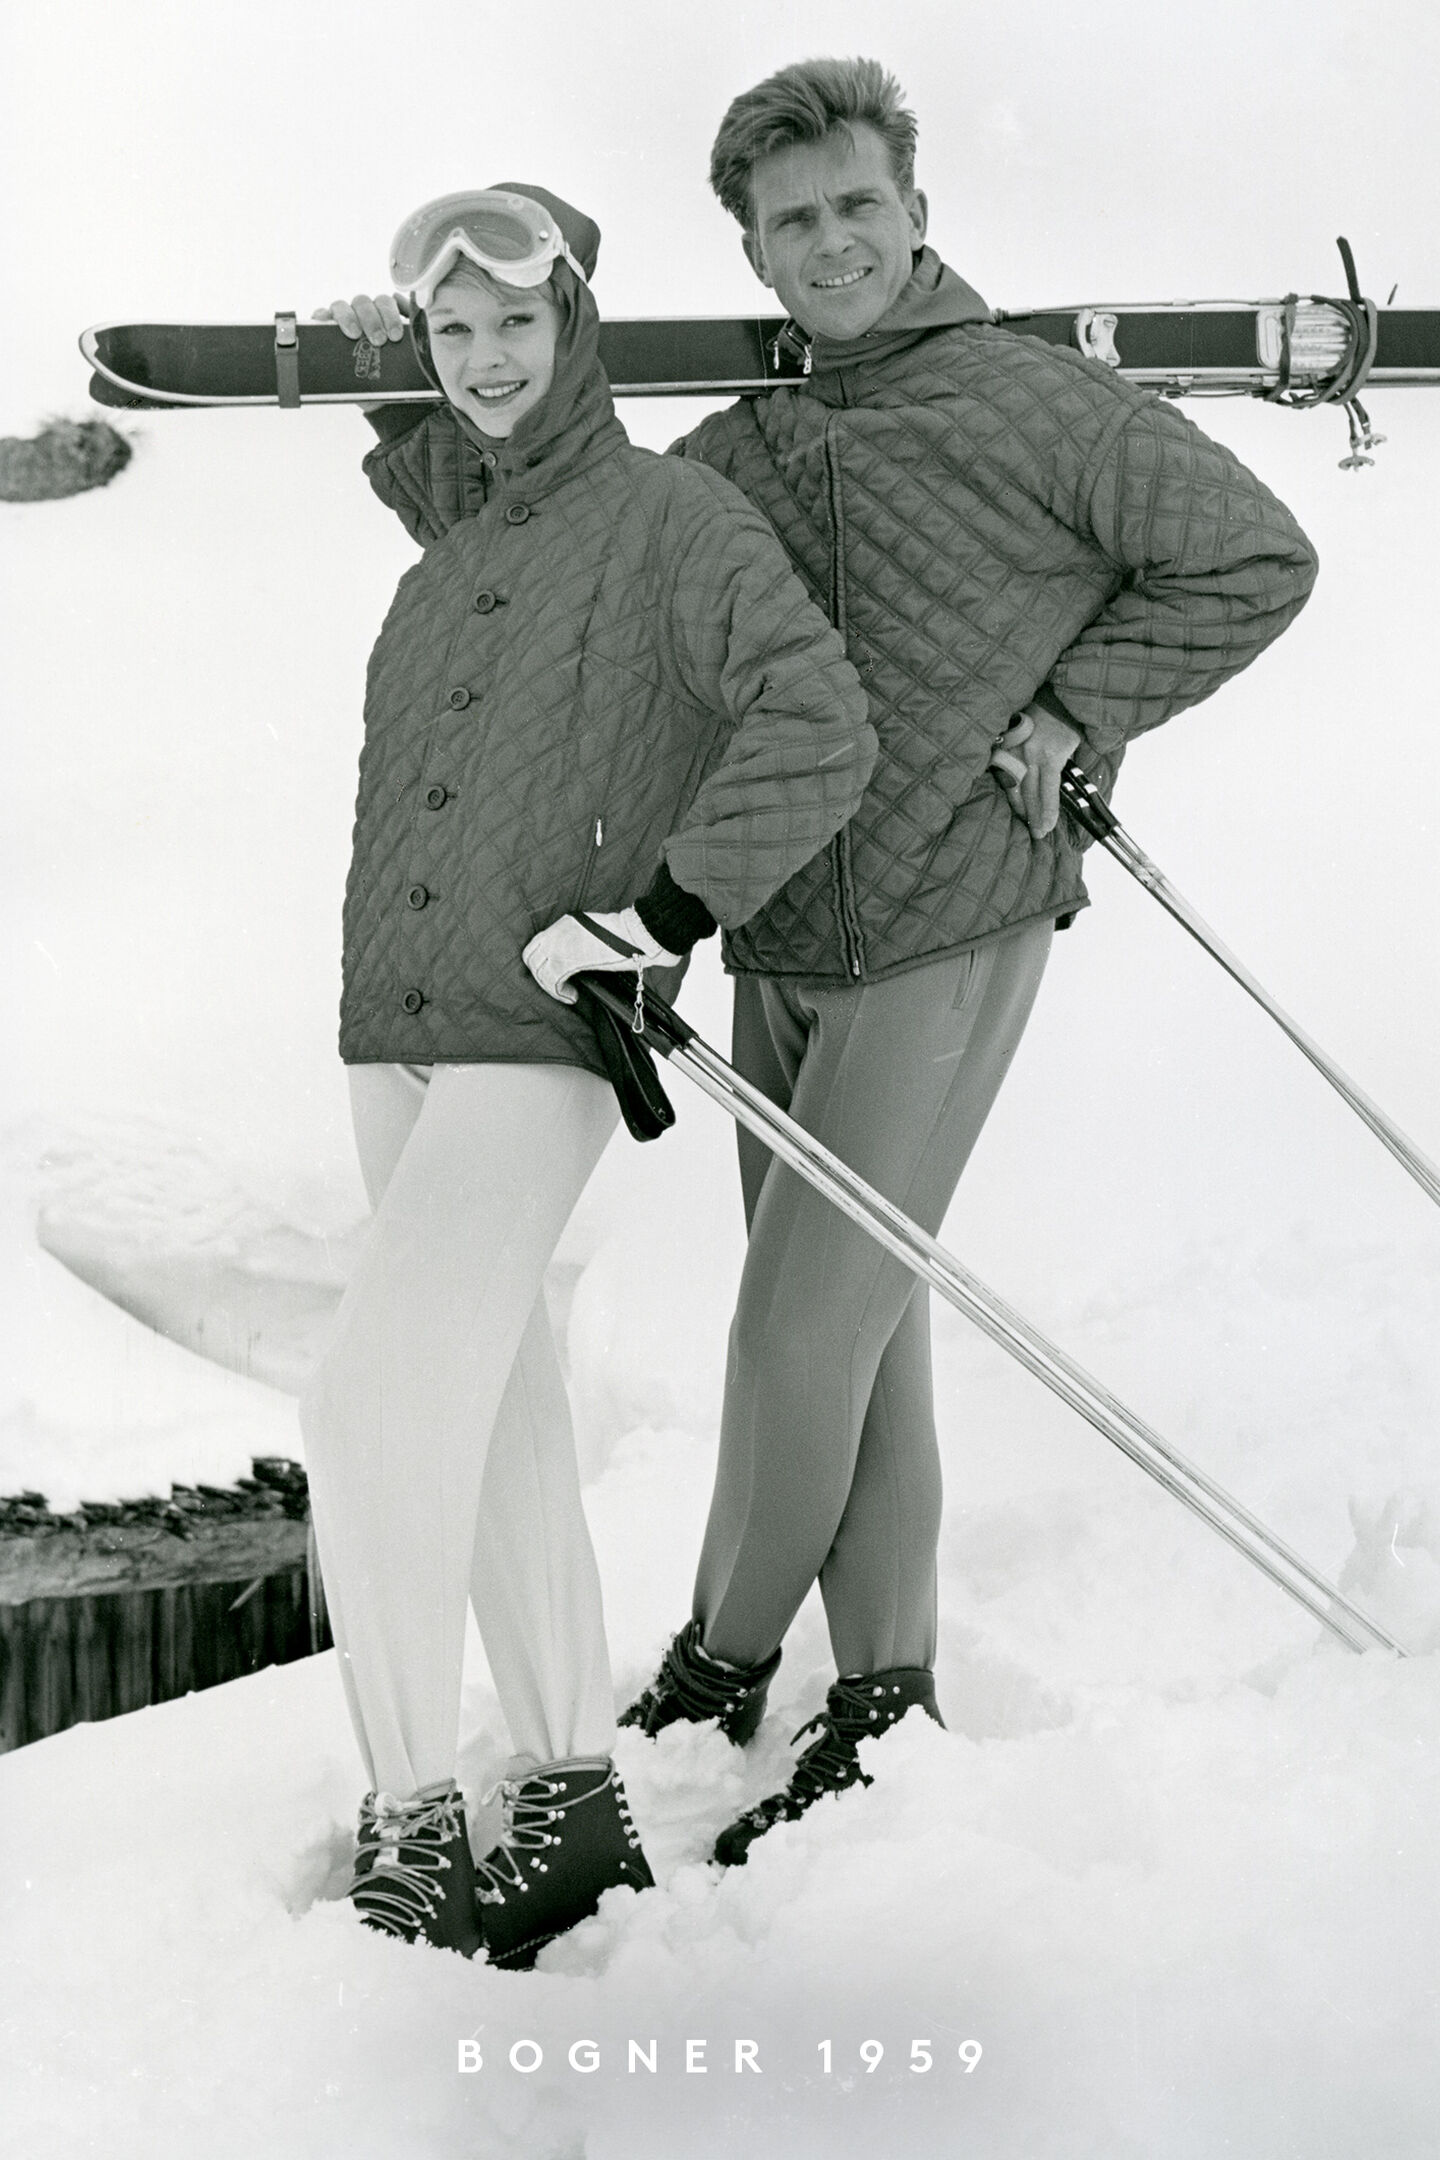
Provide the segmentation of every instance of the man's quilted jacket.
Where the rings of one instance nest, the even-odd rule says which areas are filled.
[[[739,972],[859,981],[885,976],[1085,904],[1078,835],[1063,816],[1055,834],[1034,840],[988,767],[994,741],[1032,700],[1069,720],[1084,737],[1077,760],[1107,785],[1129,739],[1211,694],[1285,629],[1310,592],[1316,557],[1292,517],[1258,479],[1165,403],[1079,355],[995,328],[982,301],[926,249],[906,290],[873,333],[845,343],[816,339],[808,379],[708,418],[677,448],[731,478],[770,519],[809,589],[839,627],[866,690],[882,750],[862,804],[847,829],[726,940],[727,965]]]
[[[557,1061],[602,1070],[587,1024],[538,988],[519,957],[530,936],[569,910],[623,908],[648,886],[665,852],[676,879],[724,925],[737,928],[836,832],[858,803],[876,751],[862,692],[837,635],[809,600],[765,520],[716,473],[631,448],[615,416],[598,358],[594,301],[574,280],[552,390],[505,444],[489,447],[446,404],[375,448],[366,462],[372,484],[426,551],[402,580],[370,661],[353,858],[345,905],[341,1052],[346,1061]]]

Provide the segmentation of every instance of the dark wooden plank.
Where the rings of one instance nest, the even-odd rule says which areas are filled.
[[[0,1605],[0,1752],[6,1752],[22,1744],[25,1671],[24,1662],[24,1639],[28,1624],[26,1607]]]
[[[154,1699],[153,1646],[153,1592],[135,1591],[116,1600],[119,1608],[115,1642],[115,1714],[122,1714],[147,1705]]]
[[[34,1636],[34,1656],[35,1688],[26,1710],[27,1737],[36,1737],[64,1730],[75,1722],[76,1713],[70,1601],[58,1598],[41,1600]]]
[[[74,1685],[74,1723],[95,1721],[107,1715],[110,1692],[110,1657],[104,1624],[96,1610],[96,1601],[88,1596],[71,1600],[69,1636]]]

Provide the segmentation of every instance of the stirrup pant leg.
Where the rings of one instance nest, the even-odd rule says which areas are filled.
[[[925,1664],[933,1654],[935,1542],[940,1514],[927,1331],[903,1320],[916,1292],[913,1276],[786,1166],[772,1162],[757,1191],[750,1171],[751,1232],[731,1341],[716,1487],[697,1582],[695,1609],[709,1650],[736,1663],[752,1663],[777,1646],[814,1580],[821,1579],[841,1672]],[[928,1231],[935,1235],[1027,1021],[1051,939],[1046,922],[977,950],[858,989],[761,984],[770,1049],[762,1044],[756,1081],[805,1127]],[[754,992],[745,1019],[753,1031]]]
[[[609,1756],[615,1740],[614,1700],[598,1572],[583,1509],[569,1402],[542,1295],[531,1315],[495,1421],[484,1479],[471,1578],[471,1602],[516,1753],[544,1763],[577,1757]]]
[[[613,1097],[604,1082],[574,1067],[484,1065],[435,1067],[399,1150],[393,1145],[404,1116],[389,1118],[374,1228],[341,1306],[328,1351],[301,1404],[321,1563],[357,1737],[375,1788],[405,1795],[454,1775],[465,1623],[489,1453],[515,1363],[535,1316],[547,1260],[617,1121]],[[604,1637],[594,1565],[579,1506],[534,1521],[532,1485],[501,1475],[489,1497],[501,1514],[513,1506],[522,1519],[487,1522],[488,1543],[517,1571],[545,1573],[574,1587],[565,1625],[576,1627],[579,1671],[558,1671],[548,1648],[522,1686],[515,1676],[528,1651],[522,1639],[501,1656],[495,1680],[515,1704],[520,1731],[532,1731],[535,1700],[562,1731],[594,1697],[594,1642]]]

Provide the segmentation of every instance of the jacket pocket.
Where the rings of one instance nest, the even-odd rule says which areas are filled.
[[[591,823],[587,838],[585,861],[576,895],[568,912],[577,913],[585,907],[595,877],[605,840],[604,815],[600,813],[596,815]]]

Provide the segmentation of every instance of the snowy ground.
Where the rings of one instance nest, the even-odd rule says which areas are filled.
[[[661,1887],[623,1896],[519,1978],[368,1938],[338,1901],[360,1778],[328,1658],[42,1743],[0,1761],[6,2154],[366,2156],[660,2160],[734,2152],[1046,2160],[1431,2160],[1440,2105],[1437,2038],[1440,1486],[1435,1454],[1440,1233],[1433,1211],[1287,1046],[1111,863],[1094,863],[1094,911],[1059,947],[1041,1008],[946,1234],[970,1263],[1393,1627],[1418,1655],[1351,1657],[946,1310],[936,1316],[948,1490],[940,1692],[951,1730],[906,1729],[874,1752],[875,1785],[764,1841],[748,1868],[719,1880],[702,1862],[716,1827],[777,1777],[830,1675],[821,1625],[806,1608],[752,1759],[691,1732],[626,1746],[624,1768]],[[147,417],[131,470],[102,496],[2,514],[12,703],[2,818],[11,1009],[26,1013],[5,1070],[0,1302],[10,1327],[0,1406],[0,1492],[36,1485],[58,1506],[243,1472],[251,1454],[298,1452],[291,1385],[342,1279],[363,1212],[333,1050],[337,927],[365,650],[408,547],[370,507],[353,465],[360,424],[348,415]],[[1386,463],[1358,484],[1335,473],[1340,423],[1228,408],[1204,416],[1266,471],[1320,541],[1326,577],[1303,623],[1232,693],[1136,752],[1118,806],[1140,839],[1296,1011],[1435,1155],[1436,1010],[1415,988],[1433,963],[1435,732],[1422,712],[1440,416],[1391,398]],[[555,1268],[620,1684],[629,1689],[683,1613],[707,1490],[738,1231],[728,1132],[677,1076],[680,1129],[653,1149],[615,1143]],[[477,1797],[507,1750],[481,1664],[468,1682],[464,1776]],[[725,989],[707,963],[685,1008],[723,1044]],[[162,1341],[92,1283],[237,1369]],[[658,2044],[656,2072],[625,2067],[628,2040]],[[731,2067],[742,2039],[758,2043],[759,2075]],[[484,2067],[458,2070],[459,2042],[478,2035]]]

